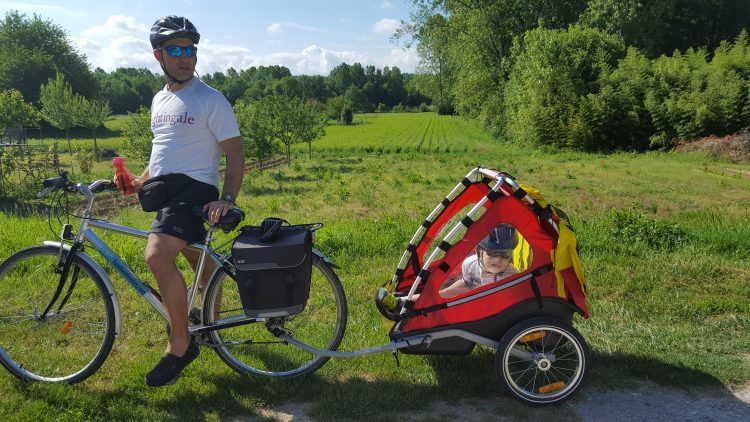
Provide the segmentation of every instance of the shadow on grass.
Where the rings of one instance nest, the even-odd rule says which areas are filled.
[[[26,218],[27,217],[35,217],[42,216],[46,217],[49,213],[50,207],[48,204],[32,203],[28,203],[9,200],[4,200],[0,199],[0,211],[8,215]]]
[[[534,409],[513,400],[501,387],[502,382],[494,378],[494,351],[485,349],[464,357],[430,356],[426,358],[433,373],[407,377],[396,373],[399,369],[393,366],[394,379],[376,379],[366,376],[341,379],[328,375],[313,374],[302,378],[282,379],[240,375],[230,371],[208,374],[204,369],[187,374],[173,386],[156,389],[148,389],[140,379],[127,380],[107,391],[88,387],[85,382],[78,387],[15,383],[20,393],[30,400],[38,401],[65,414],[88,420],[203,420],[230,417],[237,420],[264,420],[259,414],[259,408],[288,408],[299,405],[308,416],[322,420],[391,420],[403,418],[405,412],[427,414],[430,420],[451,420],[463,416],[435,412],[435,401],[471,404],[473,399],[479,399],[478,406],[492,414],[522,418],[553,417],[574,420],[578,417],[569,406]],[[605,355],[593,352],[590,373],[583,390],[593,394],[605,388],[627,389],[646,379],[671,387],[721,386],[720,381],[706,373],[653,360],[623,354]],[[401,356],[403,368],[415,364],[409,360],[423,357]],[[611,403],[614,412],[619,403]],[[493,406],[487,410],[487,399]],[[446,410],[461,412],[459,408]]]

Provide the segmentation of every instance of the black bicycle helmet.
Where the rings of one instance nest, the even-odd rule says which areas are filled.
[[[492,251],[503,250],[512,250],[518,245],[518,239],[516,235],[516,230],[512,225],[503,223],[497,226],[479,243],[478,248],[481,250],[488,250]]]
[[[192,40],[194,44],[198,44],[200,39],[200,35],[196,28],[187,18],[175,16],[167,16],[157,20],[152,26],[150,34],[150,40],[152,48],[156,49],[162,45],[168,40],[176,38],[188,38]]]

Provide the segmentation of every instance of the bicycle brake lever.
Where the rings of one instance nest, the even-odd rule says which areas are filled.
[[[48,193],[52,191],[54,189],[51,187],[46,187],[41,191],[37,193],[36,197],[39,199],[45,197]]]

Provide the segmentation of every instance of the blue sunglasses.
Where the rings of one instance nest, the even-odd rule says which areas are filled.
[[[193,57],[197,52],[197,46],[189,46],[183,47],[175,45],[169,45],[161,48],[168,54],[173,57],[181,57],[184,50],[186,57]]]

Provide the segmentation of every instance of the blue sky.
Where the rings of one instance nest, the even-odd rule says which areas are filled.
[[[343,62],[369,64],[379,67],[397,66],[404,72],[414,72],[419,60],[414,49],[404,50],[403,45],[391,42],[391,36],[401,20],[408,20],[411,7],[407,0],[329,0],[311,1],[277,0],[271,1],[249,0],[181,0],[163,1],[47,0],[43,1],[11,2],[0,1],[0,11],[3,15],[10,10],[17,10],[30,16],[35,13],[65,29],[80,52],[85,54],[92,68],[100,67],[110,72],[118,67],[146,67],[156,72],[160,70],[152,55],[148,39],[149,28],[158,17],[172,14],[186,16],[195,24],[201,34],[197,70],[200,74],[226,70],[231,66],[238,70],[252,66],[277,64],[288,67],[293,74],[328,74],[332,68]]]

